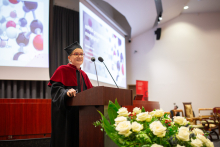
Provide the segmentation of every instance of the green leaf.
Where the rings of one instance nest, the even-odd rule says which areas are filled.
[[[117,108],[118,109],[122,108],[121,107],[117,101],[117,97],[115,100],[115,105]]]
[[[152,143],[150,137],[146,134],[140,134],[136,135],[136,137],[138,141],[139,142],[143,144],[147,144]]]
[[[117,131],[113,128],[115,127],[112,127],[108,121],[100,111],[98,111],[100,114],[103,121],[103,127],[106,133],[111,139],[111,140],[117,144],[118,146],[122,146],[121,145],[119,142],[117,137],[115,137],[115,133],[117,133]]]
[[[125,144],[125,141],[121,138],[119,138],[119,142],[123,145]]]
[[[168,114],[166,112],[164,115],[164,118],[168,118]]]
[[[114,118],[115,119],[116,118],[118,114],[117,113],[118,109],[114,103],[110,101],[109,100],[108,109],[108,113],[109,119],[112,125],[115,124]]]
[[[142,112],[146,112],[144,107],[142,105]]]
[[[110,124],[108,121],[101,112],[97,110],[100,114],[102,118],[103,122],[103,126],[107,134],[115,131],[115,130]]]

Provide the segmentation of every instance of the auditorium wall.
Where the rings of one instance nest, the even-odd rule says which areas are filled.
[[[196,116],[198,116],[198,108],[212,108],[216,106],[220,106],[220,65],[219,67],[220,59],[220,13],[205,13],[201,14],[183,14],[160,26],[162,29],[161,39],[156,41],[156,35],[154,34],[155,28],[143,33],[140,35],[132,38],[132,42],[127,45],[127,84],[135,84],[137,80],[144,80],[149,81],[149,101],[159,101],[161,107],[166,111],[173,109],[173,103],[175,103],[183,110],[183,106],[182,102],[191,102]]]

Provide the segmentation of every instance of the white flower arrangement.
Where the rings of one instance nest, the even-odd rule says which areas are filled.
[[[141,109],[137,107],[133,108],[133,112],[128,112],[127,108],[123,107],[121,108],[119,104],[118,104],[116,99],[115,104],[110,101],[108,107],[109,118],[110,122],[105,118],[101,112],[100,112],[102,119],[94,123],[95,126],[100,126],[104,129],[107,134],[118,146],[123,147],[214,147],[213,143],[207,138],[208,134],[199,129],[193,129],[189,127],[189,122],[183,117],[178,116],[174,117],[174,121],[172,122],[169,116],[161,109],[150,112],[145,112],[144,108]]]

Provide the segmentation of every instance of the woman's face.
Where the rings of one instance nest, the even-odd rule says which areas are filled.
[[[74,65],[78,68],[82,65],[83,61],[84,57],[83,59],[83,54],[84,54],[83,50],[79,48],[75,49],[68,57],[69,61],[73,64],[71,65]]]

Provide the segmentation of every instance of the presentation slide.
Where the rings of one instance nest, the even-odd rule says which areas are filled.
[[[0,79],[13,80],[49,80],[49,18],[50,0],[0,0],[0,69],[1,73],[0,75]]]
[[[48,59],[49,51],[48,40],[49,32],[48,27],[49,29],[49,0],[0,0],[0,66],[23,67],[28,67],[49,68],[49,57]]]
[[[98,57],[102,57],[105,63],[112,75],[118,86],[126,88],[126,69],[125,38],[117,32],[99,17],[85,6],[84,4],[80,3],[80,43],[83,48],[84,52],[85,52],[84,61],[82,68],[88,75],[90,79],[97,80],[96,75],[95,67],[93,62],[91,61],[91,57],[95,57],[96,61],[96,65],[98,77],[99,81],[110,84],[115,85],[115,84],[107,70],[104,65],[104,64],[98,61]]]

